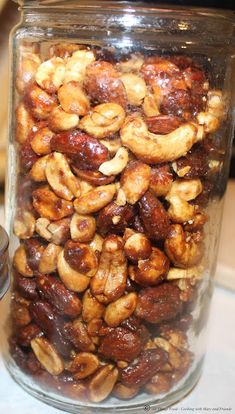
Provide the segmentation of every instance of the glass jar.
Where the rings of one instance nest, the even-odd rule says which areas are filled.
[[[11,244],[13,286],[11,296],[7,364],[10,373],[21,386],[38,398],[61,409],[81,413],[103,412],[142,413],[146,406],[156,410],[172,404],[190,391],[200,376],[205,350],[205,331],[217,254],[223,199],[228,173],[233,127],[232,114],[232,73],[234,46],[232,14],[200,9],[158,8],[125,2],[25,1],[22,7],[22,21],[12,34],[12,97],[7,215]]]
[[[8,236],[3,227],[1,225],[0,227],[0,300],[4,296],[8,289],[10,284],[10,279],[8,269],[8,247],[9,243]]]

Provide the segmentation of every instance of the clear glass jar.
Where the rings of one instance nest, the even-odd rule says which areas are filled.
[[[206,324],[216,262],[222,208],[230,157],[233,127],[232,92],[234,41],[233,14],[194,9],[160,9],[132,3],[67,1],[26,1],[22,7],[22,21],[12,34],[12,97],[7,215],[11,246],[13,287],[11,297],[7,363],[10,373],[21,386],[41,400],[70,412],[103,412],[142,413],[146,404],[156,410],[172,404],[191,390],[200,376],[204,356]]]
[[[0,226],[0,300],[5,295],[9,287],[10,283],[10,279],[8,269],[8,249],[9,241],[8,236],[6,232],[2,226]]]

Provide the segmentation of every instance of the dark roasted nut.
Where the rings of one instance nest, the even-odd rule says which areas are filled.
[[[190,178],[194,179],[196,178],[205,177],[208,172],[209,168],[208,162],[208,158],[203,146],[199,145],[194,147],[189,151],[185,157],[182,157],[175,161],[174,166],[175,171],[179,177]]]
[[[47,188],[39,188],[33,192],[33,206],[40,216],[48,219],[54,221],[59,220],[68,216],[72,215],[74,211],[73,204],[72,202],[62,199],[56,196],[52,191]]]
[[[127,361],[131,361],[135,359],[139,355],[141,351],[141,341],[140,337],[136,334],[124,328],[119,327],[114,329],[111,329],[108,335],[101,339],[101,344],[99,348],[99,354],[107,358],[117,361],[122,360]]]
[[[170,169],[168,165],[158,166],[152,168],[151,171],[150,188],[154,193],[157,197],[166,196],[167,194],[170,190],[173,180],[173,175],[170,171]]]
[[[147,350],[141,353],[138,358],[127,367],[122,370],[120,374],[120,382],[127,386],[141,386],[147,383],[157,372],[161,371],[162,368],[167,361],[167,354],[161,349],[157,347],[156,349]]]
[[[72,81],[67,83],[60,87],[58,91],[58,98],[61,106],[63,110],[67,113],[72,114],[76,114],[80,116],[83,116],[87,114],[90,108],[90,103],[88,98],[85,94],[79,82]]]
[[[20,304],[15,301],[13,301],[11,305],[11,309],[13,322],[17,327],[23,327],[27,325],[31,322],[31,316],[28,307]]]
[[[36,239],[28,239],[30,240],[26,240],[24,244],[26,253],[27,261],[27,262],[29,266],[33,271],[37,271],[39,267],[39,264],[43,254],[45,247]]]
[[[205,84],[206,80],[205,73],[200,69],[192,66],[188,66],[184,71],[183,74],[187,87],[192,90],[193,93],[196,94],[203,95],[205,92]]]
[[[157,287],[144,289],[139,292],[136,310],[135,312],[137,317],[141,318],[151,323],[159,323],[173,319],[181,312],[183,303],[180,298],[180,289],[170,283],[163,283]]]
[[[151,170],[149,166],[140,161],[131,161],[128,165],[121,177],[121,187],[125,194],[127,202],[131,204],[135,204],[144,194],[148,190],[150,179]]]
[[[37,277],[36,281],[39,292],[42,298],[47,301],[57,309],[58,313],[74,318],[80,314],[82,309],[82,305],[80,300],[77,295],[70,291],[60,282],[54,277],[49,275],[42,275]]]
[[[23,297],[30,300],[34,300],[38,298],[38,293],[36,289],[36,282],[34,278],[30,278],[19,276],[21,275],[16,275],[14,279],[17,290]]]
[[[112,393],[116,398],[127,400],[128,399],[134,398],[137,394],[139,390],[139,387],[137,386],[128,387],[123,384],[118,382],[114,387]]]
[[[51,46],[50,51],[50,56],[53,57],[55,56],[64,59],[70,57],[71,57],[72,54],[78,50],[82,49],[83,47],[79,45],[71,43],[62,42]]]
[[[48,118],[51,112],[57,105],[57,101],[55,97],[51,95],[50,95],[39,87],[34,84],[28,88],[25,95],[25,103],[26,105],[29,109],[31,113],[35,118],[40,120],[44,120]]]
[[[145,389],[147,393],[155,395],[162,394],[168,392],[171,388],[173,384],[172,378],[171,374],[163,372],[158,373],[152,377],[151,381],[147,384],[146,383]]]
[[[99,339],[100,333],[104,327],[104,321],[101,319],[99,318],[95,318],[89,321],[87,325],[87,330],[89,334],[92,338],[94,343],[98,344],[99,343]],[[98,338],[98,342],[97,340]]]
[[[89,334],[88,333],[86,326],[81,320],[77,319],[72,322],[67,323],[64,328],[66,336],[71,342],[75,348],[81,351],[86,351],[91,352],[95,351],[95,346]]]
[[[142,261],[149,258],[152,252],[152,247],[150,242],[146,236],[144,234],[140,233],[135,233],[130,235],[127,239],[125,243],[124,248],[125,253],[129,260],[134,261],[132,262]]]
[[[42,336],[42,334],[43,334],[41,330],[36,324],[32,323],[30,323],[30,324],[22,328],[19,332],[17,338],[17,343],[22,346],[25,347],[29,347],[30,345],[31,340],[35,338],[35,337]]]
[[[98,358],[94,354],[86,352],[83,352],[76,354],[72,361],[70,362],[66,368],[67,370],[73,374],[73,379],[78,380],[83,379],[91,375],[95,372],[96,372],[99,367],[100,363]]]
[[[101,164],[109,159],[109,154],[107,148],[101,143],[96,139],[84,133],[84,132],[75,130],[75,131],[57,134],[53,137],[50,144],[53,151],[61,152],[71,157],[74,163],[78,168],[92,170],[97,170]]]
[[[161,113],[168,115],[172,115],[187,120],[192,118],[197,115],[198,112],[202,111],[204,107],[203,96],[199,95],[195,95],[188,91],[182,89],[178,89],[171,92],[166,96],[163,99],[161,103]]]
[[[129,273],[131,280],[143,286],[152,286],[157,285],[165,279],[168,272],[170,263],[166,255],[160,250],[154,247],[151,254],[149,258],[145,260],[139,260],[137,266],[129,266]]]
[[[97,220],[97,228],[100,234],[103,236],[107,235],[108,233],[121,234],[124,232],[129,223],[133,220],[134,216],[134,210],[132,206],[127,204],[124,206],[119,206],[114,202],[112,202],[105,207],[105,208],[100,211]]]
[[[140,217],[142,221],[148,236],[149,237],[154,240],[160,240],[166,238],[170,230],[170,220],[168,215],[166,211],[161,203],[152,193],[148,191],[141,199],[139,203],[140,210],[139,211]]]
[[[87,68],[86,75],[84,83],[86,91],[90,97],[95,103],[99,103],[114,102],[126,108],[127,100],[126,91],[124,86],[122,82],[119,78],[119,74],[111,63],[103,61],[99,61],[90,64]]]
[[[89,277],[93,277],[96,272],[98,266],[98,262],[97,257],[93,250],[87,245],[76,242],[69,240],[64,247],[64,255],[65,259],[72,268],[77,271]]]
[[[88,384],[88,391],[90,399],[92,402],[97,403],[106,399],[111,392],[118,378],[118,370],[111,365],[106,365],[102,367],[93,375]]]
[[[80,169],[74,166],[72,166],[72,168],[74,172],[77,176],[83,180],[84,180],[91,184],[91,185],[98,186],[106,185],[111,183],[115,180],[115,176],[106,176],[101,173],[97,171],[84,170],[80,170]]]
[[[155,116],[146,118],[145,121],[148,127],[148,130],[153,133],[160,134],[167,134],[173,131],[179,127],[182,123],[178,118],[173,116],[167,115],[158,115],[160,116]]]

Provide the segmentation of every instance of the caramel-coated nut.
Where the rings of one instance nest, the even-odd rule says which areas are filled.
[[[125,118],[125,112],[123,108],[119,105],[115,103],[105,103],[94,107],[92,113],[83,117],[79,124],[79,128],[85,131],[90,134],[96,138],[100,139],[102,138],[106,138],[111,135],[118,131],[122,126],[124,122]]]
[[[82,88],[79,82],[72,81],[72,82],[67,83],[62,86],[61,87],[58,92],[58,98],[61,106],[64,111],[69,114],[75,114],[79,116],[84,116],[89,112],[90,108],[90,103],[88,98]]]
[[[209,112],[200,112],[197,116],[197,120],[199,124],[203,126],[206,133],[213,133],[217,131],[219,129],[220,123],[219,119],[216,116]]]
[[[35,53],[25,51],[25,52],[22,53],[18,66],[16,80],[16,86],[19,93],[23,94],[28,86],[28,85],[32,83],[35,78],[35,75],[39,66],[41,62],[39,55]]]
[[[182,358],[183,358],[180,352],[164,338],[158,337],[159,338],[154,338],[154,344],[163,349],[168,355],[168,363],[173,367],[171,368],[176,369],[180,368],[182,362]]]
[[[64,371],[64,363],[62,359],[59,355],[56,349],[47,339],[43,338],[34,338],[31,342],[31,346],[34,353],[37,358],[44,368],[52,375],[56,375],[56,376],[60,374]]]
[[[40,120],[44,120],[48,118],[51,112],[57,105],[57,101],[55,97],[51,95],[50,95],[45,91],[36,85],[33,84],[33,85],[28,88],[26,92],[25,99],[26,104],[32,114],[35,118]]]
[[[46,155],[50,153],[51,152],[50,143],[51,140],[54,134],[49,128],[45,127],[40,129],[35,133],[33,138],[31,142],[31,146],[34,152],[38,155]]]
[[[87,290],[84,295],[83,298],[83,304],[82,317],[85,322],[89,322],[95,318],[100,318],[103,316],[105,309],[104,305],[97,301],[97,299],[91,294],[90,290]]]
[[[169,192],[167,196],[174,196],[175,195],[186,201],[190,201],[195,199],[202,191],[203,189],[202,184],[200,179],[186,180],[182,179],[180,180],[175,180],[172,184]],[[165,198],[168,199],[167,197]]]
[[[93,277],[97,271],[98,263],[97,255],[95,253],[87,244],[84,244],[70,240],[68,240],[64,247],[64,258],[72,268],[76,271],[80,272],[88,277]]]
[[[16,139],[21,145],[25,142],[28,137],[28,136],[34,125],[34,121],[30,113],[23,102],[20,102],[16,109]]]
[[[157,197],[166,196],[169,192],[171,188],[173,181],[173,176],[168,165],[163,165],[165,166],[155,167],[151,168],[151,171],[150,188],[154,193]]]
[[[84,243],[90,242],[93,238],[95,234],[96,230],[96,221],[94,217],[87,215],[80,215],[76,213],[72,216],[72,219],[70,225],[70,231],[72,240]]]
[[[61,107],[56,107],[51,113],[48,120],[48,124],[51,130],[55,132],[59,132],[68,131],[77,127],[79,123],[79,119],[78,115],[66,113]]]
[[[86,325],[79,319],[76,319],[72,322],[70,322],[65,325],[65,332],[68,338],[72,343],[75,348],[81,351],[89,352],[93,352],[96,349],[91,337],[88,333]]]
[[[36,220],[36,225],[35,229],[38,234],[43,238],[50,242],[52,242],[58,245],[64,244],[70,237],[70,218],[67,218],[59,220],[55,222],[49,222],[51,221],[45,218],[40,218]]]
[[[14,233],[18,238],[23,239],[27,239],[31,238],[34,232],[35,228],[36,221],[32,213],[26,210],[23,210],[19,209],[16,214],[16,217],[14,221]]]
[[[30,175],[34,182],[43,182],[47,181],[45,172],[48,158],[48,155],[43,156],[45,157],[40,157],[33,165],[30,171]]]
[[[152,250],[151,244],[147,237],[144,234],[140,233],[134,233],[129,236],[126,241],[124,247],[125,253],[128,258],[132,261],[136,261],[141,260],[148,259],[151,254]]]
[[[105,139],[99,141],[109,150],[110,155],[115,155],[117,152],[122,146],[121,139],[119,138],[115,138],[113,139],[109,139],[105,140]]]
[[[100,165],[99,170],[102,173],[107,176],[117,175],[123,171],[126,166],[128,162],[128,152],[124,147],[120,147],[112,160],[107,161]]]
[[[207,96],[207,108],[208,112],[220,119],[224,117],[226,112],[226,107],[224,99],[222,93],[222,91],[218,90],[209,90]]]
[[[96,187],[95,189],[91,190],[85,194],[81,196],[74,201],[74,207],[77,213],[80,214],[89,214],[97,212],[107,205],[107,204],[111,202],[116,192],[116,185],[114,184],[108,184],[110,185]]]
[[[131,54],[130,58],[127,60],[122,61],[117,63],[117,68],[120,72],[127,73],[134,72],[138,73],[140,70],[144,62],[144,58],[143,57],[140,53],[135,53],[137,54]]]
[[[156,98],[154,94],[150,93],[148,93],[145,97],[144,99],[143,106],[142,105],[144,113],[147,117],[151,117],[160,115],[159,104],[159,99]]]
[[[20,304],[15,301],[13,301],[11,305],[12,317],[15,326],[16,325],[18,327],[23,327],[28,325],[31,321],[31,316],[29,312],[28,307]]]
[[[83,379],[93,374],[98,370],[100,364],[99,360],[96,355],[93,354],[88,352],[82,352],[80,353],[75,355],[75,356],[71,362],[70,362],[66,368],[73,374],[73,379],[78,380]]]
[[[50,47],[50,57],[55,57],[53,56],[59,57],[63,59],[70,57],[71,57],[72,54],[77,51],[84,48],[83,46],[77,44],[64,42],[60,42],[60,43],[55,44]]]
[[[93,251],[97,253],[101,253],[103,245],[104,240],[97,232],[94,237],[89,244],[89,245]]]
[[[128,387],[123,384],[118,382],[114,387],[112,393],[115,397],[120,399],[127,400],[135,397],[137,394],[139,390],[139,387],[137,386]]]
[[[95,403],[101,402],[101,401],[105,400],[112,391],[113,388],[118,378],[118,370],[112,365],[105,365],[97,371],[89,382],[88,385],[88,389],[90,400]]]
[[[80,197],[80,185],[78,180],[72,173],[66,157],[62,153],[55,152],[48,156],[45,173],[48,182],[54,191],[57,196],[69,201],[76,197]]]
[[[131,161],[123,173],[121,179],[121,188],[124,192],[126,197],[127,202],[131,204],[135,204],[143,195],[148,189],[150,183],[151,169],[148,165],[143,163],[139,161]]]
[[[137,297],[136,293],[130,293],[128,294],[123,296],[114,302],[108,305],[105,312],[104,317],[105,322],[111,327],[116,327],[120,325],[124,320],[129,318],[132,315],[135,310],[137,302]]]
[[[142,103],[147,93],[147,88],[144,79],[137,75],[132,73],[127,73],[129,74],[123,74],[120,78],[124,85],[126,90],[128,102],[131,105],[136,106],[140,106]]]
[[[54,57],[49,60],[43,62],[38,68],[36,74],[35,79],[38,85],[49,93],[55,93],[59,88],[62,84],[64,79],[65,73],[65,67],[63,59],[62,59],[58,57]]]
[[[95,61],[95,57],[93,52],[85,49],[86,50],[79,50],[74,52],[70,58],[68,58],[65,69],[65,74],[64,83],[67,83],[73,81],[77,81],[81,83],[82,83],[85,77],[86,69],[86,67],[90,64]]]
[[[87,289],[88,286],[90,282],[90,278],[79,272],[73,269],[67,262],[64,257],[64,251],[62,251],[58,256],[57,269],[60,277],[63,282],[67,288],[73,291],[78,292],[82,292]]]
[[[27,262],[27,257],[25,247],[24,245],[20,245],[15,252],[13,260],[13,264],[17,271],[22,275],[26,277],[33,277],[33,272],[31,268],[29,266]]]
[[[33,206],[40,216],[48,219],[53,221],[59,220],[65,217],[72,215],[74,211],[72,203],[66,200],[62,199],[58,197],[51,191],[47,188],[39,188],[33,192]]]
[[[163,372],[160,372],[155,375],[154,375],[149,383],[145,385],[145,389],[147,393],[155,395],[162,394],[163,394],[169,391],[172,386],[173,381],[172,380],[171,376],[167,373]]]
[[[52,273],[56,271],[57,267],[58,256],[62,249],[63,248],[53,243],[49,243],[43,252],[40,260],[39,267],[39,272],[43,274],[47,274]]]
[[[178,196],[179,195],[174,195],[168,194],[166,197],[167,201],[169,202],[170,206],[167,212],[171,220],[175,223],[182,223],[182,224],[187,222],[193,220],[196,214],[196,206],[190,204],[186,201]]]
[[[172,267],[169,271],[166,279],[170,281],[172,280],[185,279],[194,279],[198,280],[202,279],[203,272],[203,268],[202,268],[199,266],[195,266],[190,268],[184,269],[176,268]]]
[[[169,261],[166,255],[159,249],[153,247],[152,252],[149,258],[145,260],[139,260],[137,266],[129,266],[129,272],[130,278],[137,283],[144,286],[148,286],[157,285],[165,279],[169,269]]]

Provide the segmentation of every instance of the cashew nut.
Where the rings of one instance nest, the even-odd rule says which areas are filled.
[[[114,103],[105,103],[97,106],[93,108],[93,112],[89,115],[84,116],[80,121],[79,128],[85,131],[95,137],[99,139],[103,138],[107,138],[108,136],[113,134],[119,130],[122,126],[124,122],[125,118],[125,112],[121,105]]]
[[[145,123],[141,117],[133,116],[127,119],[120,132],[123,145],[130,149],[137,157],[148,163],[159,163],[171,161],[185,155],[198,140],[197,133],[198,133],[198,129],[196,125],[192,123],[187,123],[181,126],[174,131],[166,135],[157,135],[149,132]]]
[[[38,67],[35,78],[37,83],[43,89],[50,93],[55,93],[59,88],[62,84],[64,79],[65,73],[65,67],[63,59],[62,59],[58,57],[54,57],[44,62]]]
[[[95,57],[93,52],[89,50],[79,50],[74,52],[72,56],[68,59],[65,68],[65,74],[64,83],[67,83],[71,81],[77,81],[82,83],[85,77],[86,69],[87,66],[91,63],[95,61]]]
[[[57,267],[58,272],[61,279],[67,288],[73,291],[78,292],[82,292],[87,289],[88,286],[90,282],[90,278],[81,273],[78,272],[71,268],[67,262],[64,257],[64,251],[61,251],[58,256]]]
[[[124,147],[120,147],[122,148],[119,148],[116,154],[112,160],[104,162],[104,163],[100,165],[99,170],[99,171],[105,175],[109,176],[113,175],[117,175],[123,171],[126,166],[128,162],[128,152]]]
[[[110,154],[114,156],[117,152],[122,146],[121,140],[120,138],[116,138],[114,139],[100,140],[100,141],[108,150]]]
[[[40,157],[34,164],[32,168],[31,167],[30,175],[35,182],[43,182],[47,180],[45,172],[48,158],[48,155],[43,156],[45,157]]]
[[[90,103],[88,98],[85,94],[83,90],[78,82],[73,81],[65,84],[59,89],[58,94],[58,98],[62,108],[66,113],[71,114],[75,114],[81,116],[83,116],[87,114],[90,108]]]
[[[137,303],[137,294],[135,293],[130,293],[128,294],[123,296],[114,302],[110,303],[107,307],[104,315],[104,319],[107,324],[108,325],[112,327],[116,327],[120,325],[124,320],[129,318],[133,313],[135,310]]]
[[[66,113],[61,107],[56,107],[51,113],[48,120],[48,124],[51,130],[55,132],[66,131],[73,129],[77,127],[79,123],[79,119],[78,115]]]
[[[203,126],[206,133],[212,133],[218,130],[218,129],[220,125],[219,119],[216,116],[209,112],[200,112],[197,116],[197,120],[199,124]]]
[[[49,128],[45,127],[40,129],[35,133],[33,138],[31,142],[31,146],[34,152],[38,155],[46,155],[50,153],[51,152],[50,143],[51,140],[54,135],[54,134]]]
[[[225,115],[226,109],[225,101],[224,101],[222,92],[219,90],[209,90],[207,96],[207,111],[211,114],[218,118],[218,119],[222,119]]]
[[[56,376],[60,374],[64,371],[64,363],[62,359],[59,355],[56,349],[47,339],[39,337],[40,338],[34,338],[31,342],[31,347],[36,357],[45,369],[47,371],[52,375]]]
[[[135,106],[140,106],[142,103],[147,93],[147,87],[145,82],[144,79],[137,75],[132,73],[125,73],[127,74],[123,74],[120,78],[123,83],[125,87],[129,104]]]
[[[78,214],[89,214],[94,213],[100,210],[104,207],[109,203],[111,202],[116,192],[116,185],[114,184],[109,184],[111,185],[100,186],[93,189],[82,195],[74,201],[74,207]]]
[[[33,273],[32,269],[28,266],[27,262],[27,258],[26,251],[24,245],[20,245],[15,252],[13,260],[13,264],[17,271],[21,274],[26,277],[33,277]]]

